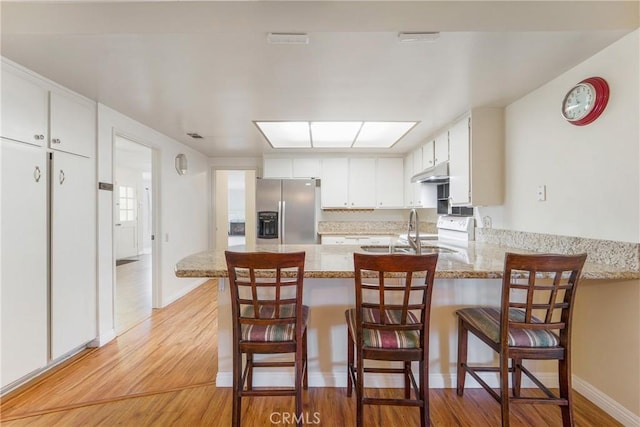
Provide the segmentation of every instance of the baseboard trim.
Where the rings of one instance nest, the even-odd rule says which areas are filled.
[[[589,383],[574,375],[572,378],[573,389],[582,395],[601,409],[621,423],[625,426],[630,427],[636,427],[640,426],[640,416],[633,413],[606,394]]]
[[[163,299],[161,308],[164,308],[174,302],[183,297],[190,292],[207,282],[211,278],[201,279],[193,280],[187,283],[176,292],[167,298]]]

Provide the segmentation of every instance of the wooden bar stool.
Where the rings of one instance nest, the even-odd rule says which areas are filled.
[[[241,425],[241,400],[243,396],[295,396],[296,420],[302,421],[302,389],[308,388],[307,369],[307,324],[309,311],[308,307],[302,305],[303,283],[305,252],[285,253],[243,253],[226,251],[225,255],[228,268],[233,318],[233,393],[232,426],[237,427]],[[295,367],[295,383],[293,388],[253,388],[253,369],[263,367],[281,367],[290,366]],[[294,353],[294,361],[254,361],[253,354],[278,354],[281,353]],[[243,369],[243,354],[246,355],[246,363]]]
[[[434,254],[420,256],[403,254],[381,255],[354,254],[356,307],[345,312],[348,329],[348,356],[347,395],[351,396],[355,384],[357,403],[357,426],[363,426],[363,405],[388,405],[419,406],[421,426],[429,425],[428,369],[429,365],[429,322],[432,290],[438,255]],[[389,399],[364,397],[364,373],[402,374],[404,378],[404,398]],[[402,368],[377,368],[364,366],[364,359],[402,362]],[[411,367],[413,361],[419,362],[419,386],[416,382]],[[411,385],[415,393],[415,398],[411,399]]]
[[[502,286],[501,307],[476,307],[460,309],[456,313],[458,317],[457,395],[462,396],[467,372],[487,390],[501,405],[502,426],[509,426],[509,403],[542,403],[560,405],[562,413],[563,426],[573,426],[571,378],[571,334],[573,302],[583,266],[587,254],[574,255],[536,254],[532,255],[506,253]],[[525,359],[558,359],[559,391],[558,397],[538,380],[521,362]],[[467,361],[467,345],[469,331],[499,354],[499,367],[468,366]],[[520,397],[522,372],[544,393],[545,397]],[[496,393],[477,373],[487,371],[500,373],[500,394]],[[512,397],[509,393],[508,372],[512,373]]]

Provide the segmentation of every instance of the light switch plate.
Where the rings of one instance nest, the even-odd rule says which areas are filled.
[[[537,188],[537,200],[540,201],[545,201],[546,199],[546,185],[539,185]]]

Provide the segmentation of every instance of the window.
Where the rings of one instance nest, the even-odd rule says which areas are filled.
[[[132,187],[123,186],[119,186],[119,221],[134,221],[136,218],[136,202],[135,189]]]

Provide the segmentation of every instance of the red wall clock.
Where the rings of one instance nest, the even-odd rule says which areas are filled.
[[[577,126],[582,126],[593,122],[602,114],[608,102],[609,96],[609,87],[606,81],[600,77],[590,77],[576,84],[566,95],[562,103],[562,116],[570,123]]]

